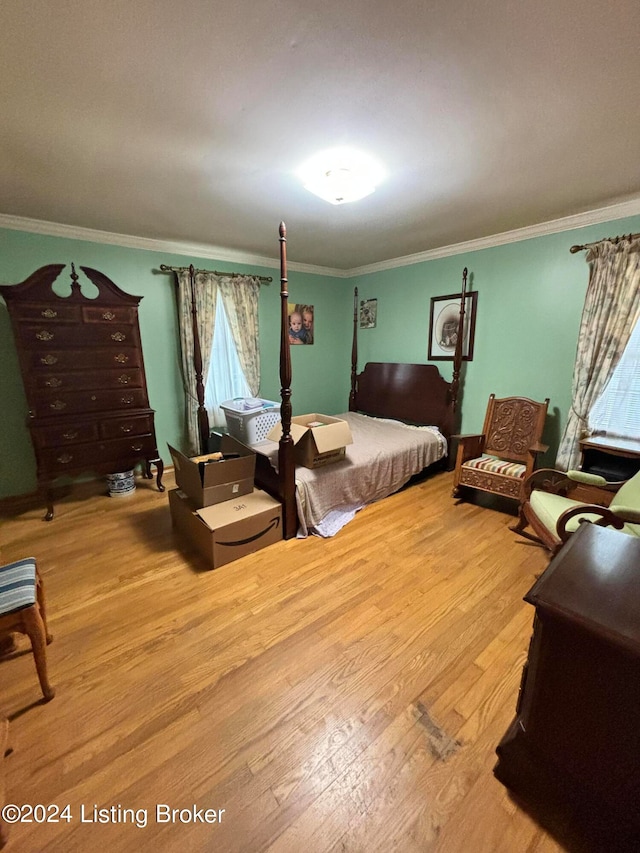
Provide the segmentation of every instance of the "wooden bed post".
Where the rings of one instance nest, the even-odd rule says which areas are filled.
[[[198,404],[197,418],[200,447],[200,454],[208,453],[208,444],[210,431],[208,415],[204,402],[205,398],[205,391],[203,381],[203,365],[198,326],[198,319],[195,289],[195,269],[192,263],[189,268],[191,300],[192,327],[194,350],[193,362],[196,375],[196,389]]]
[[[349,398],[349,411],[356,411],[356,395],[357,373],[357,333],[358,311],[358,288],[354,287],[354,304],[353,327],[352,349],[351,360],[351,388]]]
[[[281,281],[280,295],[281,299],[281,335],[280,358],[281,408],[282,434],[279,442],[278,457],[279,477],[283,501],[283,532],[285,540],[294,537],[297,532],[297,516],[295,500],[295,474],[294,443],[290,432],[292,412],[291,399],[291,360],[288,333],[288,289],[286,247],[286,223],[281,222],[279,228]]]
[[[466,266],[463,271],[461,300],[459,313],[458,332],[454,357],[452,382],[451,383],[451,405],[454,418],[457,412],[458,399],[460,384],[460,377],[463,354],[464,332],[464,323],[466,304],[467,277],[468,271]],[[457,431],[457,426],[453,424],[454,431]]]

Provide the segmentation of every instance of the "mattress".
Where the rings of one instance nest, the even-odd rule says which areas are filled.
[[[408,482],[410,478],[444,457],[447,451],[446,439],[435,426],[412,426],[393,420],[374,418],[357,413],[350,412],[335,416],[349,422],[354,444],[347,446],[344,460],[315,469],[296,467],[296,497],[299,521],[298,537],[305,537],[311,534],[327,537],[335,535],[360,509],[397,491]],[[266,441],[253,446],[255,450],[269,456],[272,464],[277,467],[278,443]]]

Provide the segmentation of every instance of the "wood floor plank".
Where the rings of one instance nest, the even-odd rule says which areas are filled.
[[[20,638],[19,651],[0,661],[0,707],[9,718],[12,753],[5,761],[8,802],[70,804],[75,816],[71,823],[13,825],[9,850],[72,851],[220,850],[224,853],[300,853],[395,851],[410,853],[563,849],[508,794],[492,775],[496,745],[513,717],[521,667],[528,645],[534,612],[521,599],[548,562],[544,551],[517,538],[508,528],[514,516],[478,504],[451,500],[452,474],[443,472],[365,509],[334,538],[284,541],[214,571],[173,531],[166,496],[141,479],[133,497],[114,501],[90,483],[59,502],[53,523],[42,523],[39,509],[5,516],[0,529],[0,558],[5,562],[33,554],[44,578],[50,626],[55,638],[47,653],[56,699],[43,705],[28,643]],[[157,820],[157,803],[180,809],[195,807],[224,810],[220,822]],[[80,810],[120,808],[120,820],[80,822]],[[136,813],[147,816],[144,828],[132,819]]]

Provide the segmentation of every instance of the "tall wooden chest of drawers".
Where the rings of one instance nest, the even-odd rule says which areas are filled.
[[[99,271],[86,267],[79,267],[94,286],[86,285],[87,295],[83,293],[75,266],[71,265],[70,285],[55,284],[60,296],[51,287],[64,268],[65,264],[52,264],[39,269],[20,284],[0,286],[0,292],[6,301],[13,328],[29,409],[28,424],[36,456],[38,485],[47,495],[47,521],[53,517],[52,483],[63,475],[77,476],[84,473],[109,474],[128,470],[143,462],[145,476],[151,478],[151,464],[157,467],[157,486],[162,491],[163,463],[158,454],[153,411],[149,406],[138,322],[138,306],[141,298],[126,293]]]

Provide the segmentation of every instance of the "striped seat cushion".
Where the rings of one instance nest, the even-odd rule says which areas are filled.
[[[476,469],[509,477],[523,479],[526,471],[526,466],[523,464],[506,461],[492,455],[484,454],[482,456],[465,462],[462,467]]]
[[[0,614],[4,614],[33,605],[36,601],[36,562],[34,558],[26,558],[0,567]]]

